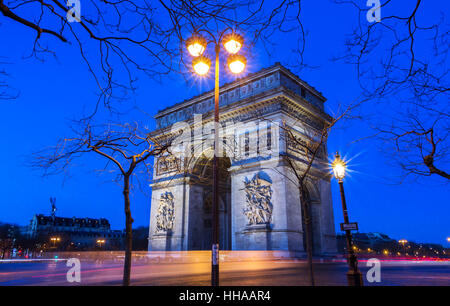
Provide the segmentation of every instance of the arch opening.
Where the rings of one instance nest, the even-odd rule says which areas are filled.
[[[212,218],[213,190],[212,186],[213,178],[213,159],[203,154],[196,162],[191,173],[190,186],[189,217],[188,235],[189,239],[188,244],[188,249],[193,250],[210,250],[212,242]],[[220,249],[225,250],[231,249],[231,178],[227,169],[232,165],[230,159],[226,157],[221,157],[218,162],[219,186],[219,243]]]

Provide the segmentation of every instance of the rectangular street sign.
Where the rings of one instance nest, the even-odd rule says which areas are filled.
[[[357,222],[354,222],[350,223],[341,223],[340,226],[342,231],[349,230],[358,230],[358,226]]]

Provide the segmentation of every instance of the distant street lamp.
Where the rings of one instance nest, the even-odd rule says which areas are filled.
[[[219,33],[218,39],[207,30],[202,30],[211,38],[210,42],[213,43],[215,50],[215,92],[214,99],[215,103],[214,114],[214,146],[213,169],[213,199],[212,212],[213,216],[212,221],[212,248],[211,286],[219,286],[219,225],[218,210],[219,206],[218,201],[218,171],[219,111],[219,61],[220,49],[221,43],[230,55],[228,56],[227,65],[232,73],[239,74],[244,71],[246,64],[246,60],[244,56],[237,54],[243,45],[244,41],[242,36],[229,28]],[[186,41],[186,47],[190,55],[194,57],[193,62],[193,69],[198,75],[203,76],[207,74],[211,65],[211,60],[203,55],[208,43],[206,39],[197,32]]]
[[[104,245],[105,241],[105,240],[106,239],[98,239],[97,242],[98,245],[99,243],[100,247],[101,249],[103,245]]]
[[[447,242],[449,242],[450,244],[450,237],[447,237]]]
[[[362,275],[358,269],[358,265],[357,258],[354,251],[352,237],[350,228],[345,230],[346,236],[348,257],[347,260],[349,266],[349,270],[347,273],[347,278],[349,286],[362,286],[363,284]],[[343,212],[344,220],[344,224],[349,224],[349,220],[345,197],[343,184],[343,180],[345,176],[346,168],[346,164],[340,157],[339,153],[336,152],[335,159],[331,164],[335,178],[337,179],[339,183]]]

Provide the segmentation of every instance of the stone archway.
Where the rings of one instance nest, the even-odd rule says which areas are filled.
[[[210,250],[212,238],[212,159],[203,154],[195,163],[191,173],[190,184],[189,216],[188,227],[188,250]],[[231,179],[227,169],[231,166],[231,162],[229,158],[224,157],[219,159],[219,238],[220,248],[223,250],[231,249]]]
[[[305,193],[308,204],[309,215],[311,220],[311,228],[312,248],[313,254],[317,255],[321,253],[321,240],[320,203],[320,198],[317,190],[315,186],[309,181],[306,185],[306,191]],[[304,218],[302,217],[303,239],[303,247],[306,252],[306,234],[305,227]],[[304,214],[303,207],[301,207],[301,212],[303,217]]]
[[[233,159],[231,167],[229,159],[225,159],[227,171],[222,172],[220,249],[251,250],[284,250],[302,254],[302,218],[299,201],[299,189],[294,180],[290,181],[283,155],[290,154],[300,165],[304,164],[304,149],[289,141],[280,127],[285,125],[297,134],[306,136],[320,129],[332,119],[324,111],[325,98],[317,91],[287,69],[278,64],[221,87],[219,99],[221,111],[219,130],[224,137],[223,142],[232,150],[225,150],[227,155]],[[205,93],[159,111],[156,115],[156,130],[149,135],[161,144],[168,144],[175,140],[181,140],[180,148],[173,148],[168,155],[155,158],[155,170],[153,174],[149,237],[149,250],[210,250],[210,198],[212,142],[214,98],[210,93]],[[334,222],[329,176],[328,170],[321,166],[326,160],[325,153],[312,168],[308,190],[310,195],[315,253],[334,253],[336,248]],[[254,176],[263,170],[271,180],[261,180]],[[169,192],[171,197],[162,197]]]

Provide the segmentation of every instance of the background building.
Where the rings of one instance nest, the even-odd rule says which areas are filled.
[[[74,218],[57,217],[53,215],[48,216],[41,214],[33,216],[28,227],[28,238],[47,245],[48,249],[69,250],[114,249],[123,249],[124,232],[119,230],[111,230],[109,220],[102,218],[98,219],[86,218]]]
[[[224,128],[223,137],[225,156],[219,158],[219,232],[220,248],[227,250],[287,250],[301,255],[305,252],[305,235],[298,184],[291,166],[301,170],[305,168],[305,151],[301,144],[310,141],[331,118],[324,110],[325,99],[322,94],[280,64],[275,65],[221,87],[219,100],[220,110],[220,122]],[[169,155],[155,158],[155,169],[152,187],[151,211],[149,237],[149,250],[205,250],[211,248],[212,217],[212,144],[208,146],[213,115],[214,95],[211,91],[158,112],[155,117],[157,129],[151,134],[160,144],[171,140],[174,123],[188,125],[191,131],[184,140],[194,158],[185,158]],[[313,250],[316,255],[335,254],[336,243],[329,174],[326,147],[324,143],[310,170],[305,183],[311,210]],[[284,127],[300,141],[296,143],[288,141],[287,132]],[[292,160],[289,165],[286,158]]]

